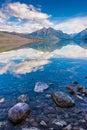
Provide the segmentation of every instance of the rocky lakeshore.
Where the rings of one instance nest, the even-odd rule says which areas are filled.
[[[87,90],[85,87],[79,86],[78,81],[77,83],[76,81],[71,84],[66,86],[66,92],[61,91],[59,90],[49,91],[49,87],[50,88],[54,86],[53,82],[48,84],[43,82],[38,82],[36,83],[33,91],[35,91],[35,97],[34,95],[31,99],[31,95],[26,94],[28,95],[23,94],[19,96],[16,100],[14,104],[14,102],[10,105],[13,106],[6,109],[8,110],[4,110],[4,108],[6,104],[4,104],[3,105],[4,101],[3,99],[0,99],[0,105],[2,105],[3,109],[3,113],[1,116],[0,114],[0,118],[7,116],[7,120],[6,121],[4,120],[0,122],[0,130],[86,130],[87,126],[87,96]],[[9,104],[7,104],[9,106],[10,102]],[[6,112],[6,115],[3,115],[5,114]]]

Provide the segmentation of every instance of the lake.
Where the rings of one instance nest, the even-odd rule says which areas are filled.
[[[53,119],[58,117],[66,121],[67,121],[68,124],[72,124],[73,128],[76,127],[80,127],[85,129],[87,128],[87,124],[85,121],[81,122],[80,121],[84,119],[87,112],[87,101],[86,103],[80,102],[75,99],[73,95],[70,96],[75,100],[76,104],[77,105],[73,108],[60,110],[61,109],[58,109],[51,97],[47,99],[46,95],[50,95],[55,91],[60,91],[58,90],[65,92],[69,95],[70,95],[67,90],[65,86],[72,84],[72,82],[76,81],[80,84],[78,85],[81,86],[87,87],[87,41],[72,41],[66,40],[68,41],[62,41],[58,42],[54,41],[50,41],[42,43],[37,43],[28,45],[21,48],[16,49],[5,52],[0,53],[0,100],[0,113],[0,130],[22,130],[22,128],[26,127],[36,127],[41,129],[42,130],[46,129],[47,130],[51,130],[51,128],[55,128],[52,130],[62,130],[62,129],[58,127],[51,124],[51,120],[53,117]],[[13,125],[8,119],[8,110],[14,105],[18,102],[17,99],[21,94],[27,94],[29,98],[29,104],[31,111],[30,115],[29,116],[25,121],[20,124],[16,125]],[[52,83],[53,85],[51,86],[46,90],[42,93],[35,93],[34,90],[35,83],[39,81],[47,83],[48,84]],[[44,121],[48,123],[48,126],[44,128],[39,125],[40,120],[46,120]],[[74,113],[72,112],[76,110],[81,110],[85,112],[79,113]],[[86,97],[83,98],[86,99]],[[34,119],[34,121],[31,120]]]

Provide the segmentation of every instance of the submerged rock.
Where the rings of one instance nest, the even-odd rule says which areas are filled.
[[[22,130],[39,130],[39,129],[35,127],[32,127],[28,128],[22,128]]]
[[[87,78],[87,76],[84,77]]]
[[[49,86],[45,83],[41,82],[37,82],[35,85],[34,91],[37,92],[45,92],[43,91],[49,88]]]
[[[46,122],[42,120],[40,123],[41,126],[47,126]]]
[[[28,102],[29,100],[28,96],[23,94],[19,96],[18,99],[19,102]]]
[[[84,98],[78,95],[75,95],[76,99],[83,102],[86,100],[82,99]]]
[[[73,85],[66,86],[67,90],[68,88],[69,93],[73,94],[77,94],[77,86]]]
[[[71,84],[73,85],[66,86],[66,87],[71,94],[78,95],[83,95],[87,96],[87,88],[82,87],[84,86],[79,86],[76,84]]]
[[[71,97],[64,93],[60,91],[55,92],[53,94],[53,98],[57,106],[64,108],[66,108],[73,107],[75,104]]]
[[[52,123],[53,124],[57,125],[61,127],[63,127],[67,125],[67,122],[63,121],[65,120],[54,119]]]
[[[0,98],[0,103],[2,103],[6,100],[4,98]]]
[[[75,85],[78,85],[78,81],[75,81],[71,84]]]
[[[45,98],[46,97],[47,98],[51,98],[51,95],[50,94],[46,94]]]
[[[28,104],[24,103],[18,103],[12,107],[9,111],[8,114],[8,118],[14,123],[18,123],[22,121],[27,117],[30,112],[30,109]]]
[[[63,130],[72,130],[72,128],[71,124],[70,124],[66,126]]]
[[[83,88],[83,86],[79,91],[80,93],[86,96],[87,96],[87,88]]]

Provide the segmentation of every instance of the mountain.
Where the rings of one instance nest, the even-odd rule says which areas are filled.
[[[71,36],[67,34],[62,32],[63,31],[52,29],[54,28],[43,28],[30,34],[27,35],[33,38],[38,38],[45,39],[43,38],[48,39],[53,39],[57,40],[66,39],[71,39]]]
[[[77,34],[76,34],[74,38],[76,39],[87,40],[87,27],[86,29],[82,31]]]

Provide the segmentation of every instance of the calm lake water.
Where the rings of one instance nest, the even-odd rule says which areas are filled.
[[[48,101],[45,97],[46,94],[52,94],[53,91],[59,90],[64,91],[67,93],[66,86],[74,81],[78,81],[79,85],[87,87],[87,79],[85,78],[87,75],[87,42],[77,41],[63,41],[59,42],[49,41],[50,42],[32,44],[18,49],[0,53],[0,98],[4,98],[6,100],[2,103],[0,103],[0,122],[6,122],[9,124],[7,126],[3,125],[0,130],[4,129],[5,130],[5,128],[11,130],[13,129],[13,126],[8,122],[8,118],[7,113],[8,115],[8,111],[16,102],[17,104],[17,98],[22,94],[27,94],[29,97],[29,104],[32,111],[30,115],[31,118],[32,116],[36,117],[39,115],[45,115],[44,111],[45,110],[41,109],[38,110],[36,106],[41,105],[39,104],[44,103],[44,109],[48,103],[50,107],[51,106],[55,107],[55,105],[51,99]],[[49,83],[53,83],[53,86],[52,86],[42,94],[38,94],[34,92],[34,87],[36,82],[38,82],[39,81]],[[16,129],[20,130],[19,126],[15,126],[17,127],[14,127],[14,130]]]

